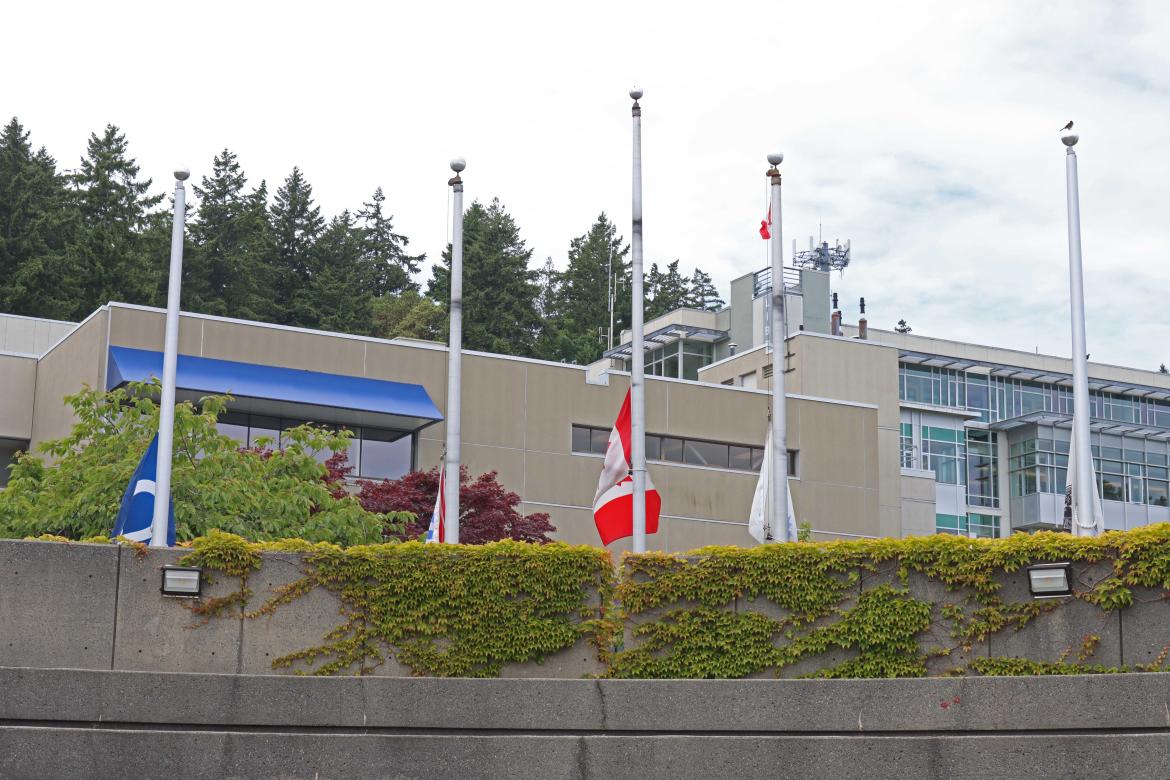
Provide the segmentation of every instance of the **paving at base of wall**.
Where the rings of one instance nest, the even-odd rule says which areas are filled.
[[[375,777],[664,778],[696,777],[777,778],[1035,777],[1165,778],[1170,767],[1170,674],[1143,674],[1015,678],[673,681],[387,678],[328,678],[0,668],[0,778],[88,777],[283,778]]]

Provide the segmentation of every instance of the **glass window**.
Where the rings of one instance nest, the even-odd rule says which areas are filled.
[[[248,443],[248,415],[240,413],[226,412],[219,416],[216,425],[218,432],[234,439],[242,446],[246,447]]]
[[[1127,477],[1127,502],[1132,503],[1143,504],[1145,501],[1144,480],[1139,477]]]
[[[590,438],[591,434],[590,428],[585,426],[573,425],[572,428],[571,451],[579,453],[587,453],[591,452]]]
[[[728,468],[728,445],[710,442],[686,440],[684,446],[684,462],[689,464],[722,468]]]
[[[1124,501],[1124,489],[1120,478],[1109,474],[1098,475],[1101,481],[1101,497],[1103,500]]]
[[[787,452],[788,458],[788,476],[793,477],[797,476],[798,458],[798,452],[794,450],[790,450]]]
[[[999,526],[1000,522],[998,516],[978,513],[968,513],[968,529],[971,534],[977,537],[984,538],[995,538],[999,536]]]
[[[966,518],[961,516],[944,514],[936,514],[936,533],[962,534],[966,534]]]
[[[683,363],[683,374],[681,378],[696,381],[698,380],[698,372],[700,368],[706,365],[710,362],[706,357],[684,354]]]
[[[362,429],[360,468],[362,477],[381,479],[398,479],[410,471],[412,464],[412,437],[408,432],[366,428]]]
[[[661,459],[661,446],[662,440],[660,436],[652,435],[647,435],[645,439],[646,443],[646,459],[657,460]]]
[[[1149,477],[1165,480],[1170,478],[1170,469],[1164,468],[1163,467],[1149,466],[1147,469],[1147,473]]]
[[[729,467],[734,469],[747,470],[752,470],[751,448],[742,446],[729,445]]]
[[[1118,460],[1122,460],[1122,449],[1117,447],[1101,447],[1101,457],[1107,459]]]
[[[1166,506],[1170,505],[1170,482],[1164,481],[1148,480],[1147,485],[1147,501],[1149,505]]]
[[[681,439],[668,437],[663,437],[662,442],[662,450],[661,459],[665,461],[683,462],[683,445]]]
[[[909,367],[903,367],[903,380],[904,400],[922,403],[934,403],[933,382],[932,373],[928,370]]]
[[[599,428],[592,428],[590,434],[590,451],[596,454],[604,455],[608,448],[609,440],[612,430],[608,430]]]
[[[751,455],[751,469],[754,471],[760,471],[762,467],[764,450],[761,448],[752,448]]]
[[[1143,452],[1138,450],[1124,449],[1124,460],[1135,463],[1145,463],[1145,457]]]
[[[1160,453],[1147,453],[1146,458],[1148,463],[1152,465],[1165,466],[1167,465],[1167,458],[1166,454]]]

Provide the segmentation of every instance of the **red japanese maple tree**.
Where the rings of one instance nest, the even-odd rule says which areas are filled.
[[[464,467],[461,471],[460,498],[460,542],[467,544],[478,544],[505,539],[541,543],[552,541],[547,535],[555,531],[547,513],[540,512],[524,515],[516,510],[521,496],[505,489],[497,480],[497,472],[491,470],[470,481],[468,470]],[[382,513],[394,511],[408,511],[416,514],[417,520],[408,524],[402,532],[388,535],[403,540],[416,539],[425,534],[434,508],[439,482],[438,469],[425,472],[419,471],[411,472],[396,480],[369,481],[359,479],[357,499],[367,511]],[[325,464],[330,473],[327,479],[337,490],[343,490],[342,481],[350,471],[343,454],[329,459]]]

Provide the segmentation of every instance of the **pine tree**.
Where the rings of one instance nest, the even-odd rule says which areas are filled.
[[[78,317],[77,295],[81,281],[76,273],[71,273],[63,249],[76,224],[75,213],[68,205],[64,177],[57,173],[55,160],[42,148],[34,152],[29,141],[29,135],[15,116],[0,132],[0,281],[0,312],[67,319]]]
[[[326,226],[319,209],[313,202],[312,189],[297,166],[291,172],[277,192],[271,211],[271,219],[273,235],[274,270],[273,289],[281,323],[297,325],[313,325],[297,320],[293,313],[293,303],[301,289],[307,286],[314,272],[311,248]]]
[[[689,283],[690,287],[689,294],[688,306],[709,311],[717,311],[726,304],[719,295],[710,276],[696,267]]]
[[[527,267],[532,253],[526,246],[513,219],[495,198],[487,208],[476,200],[467,211],[464,218],[463,279],[464,283],[463,344],[466,348],[506,354],[532,356],[540,323],[536,303],[539,293],[535,272]],[[444,307],[449,302],[450,250],[448,246],[440,263],[433,266],[427,294]]]
[[[656,263],[652,264],[646,285],[647,295],[646,320],[652,319],[679,308],[687,307],[690,303],[690,295],[689,280],[678,272],[679,259],[668,264],[665,271],[660,271]]]
[[[138,180],[139,166],[129,155],[126,137],[115,125],[107,125],[102,134],[91,134],[86,154],[72,180],[76,190],[72,194],[79,221],[78,229],[65,250],[69,273],[78,275],[79,287],[74,316],[83,316],[109,300],[156,305],[165,285],[168,257],[149,253],[142,236],[151,224],[164,195],[148,195],[152,180]]]
[[[419,273],[421,262],[425,261],[425,255],[408,255],[405,250],[410,241],[406,236],[393,232],[392,215],[384,215],[383,208],[385,198],[382,188],[377,187],[370,202],[363,203],[362,209],[356,214],[361,221],[363,260],[373,268],[373,293],[378,296],[398,294],[406,290],[418,290],[418,285],[412,279],[412,275]]]
[[[271,297],[272,269],[269,263],[272,247],[271,229],[268,221],[265,184],[252,193],[245,192],[246,178],[235,154],[226,148],[213,159],[212,175],[193,188],[198,199],[198,215],[190,222],[189,235],[193,247],[184,259],[183,303],[185,308],[205,313],[258,320],[271,319],[274,313]]]

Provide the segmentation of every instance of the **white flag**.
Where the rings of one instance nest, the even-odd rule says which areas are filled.
[[[1097,536],[1104,532],[1104,512],[1098,488],[1095,471],[1091,466],[1093,504],[1089,512],[1084,512],[1077,502],[1076,479],[1077,462],[1076,457],[1077,442],[1074,423],[1073,431],[1071,436],[1066,480],[1065,527],[1077,536]]]
[[[775,539],[771,527],[771,500],[769,488],[772,459],[772,429],[769,423],[760,475],[755,491],[749,517],[748,531],[760,544]],[[791,485],[787,492],[787,521],[789,541],[797,541],[798,533],[792,501]]]

